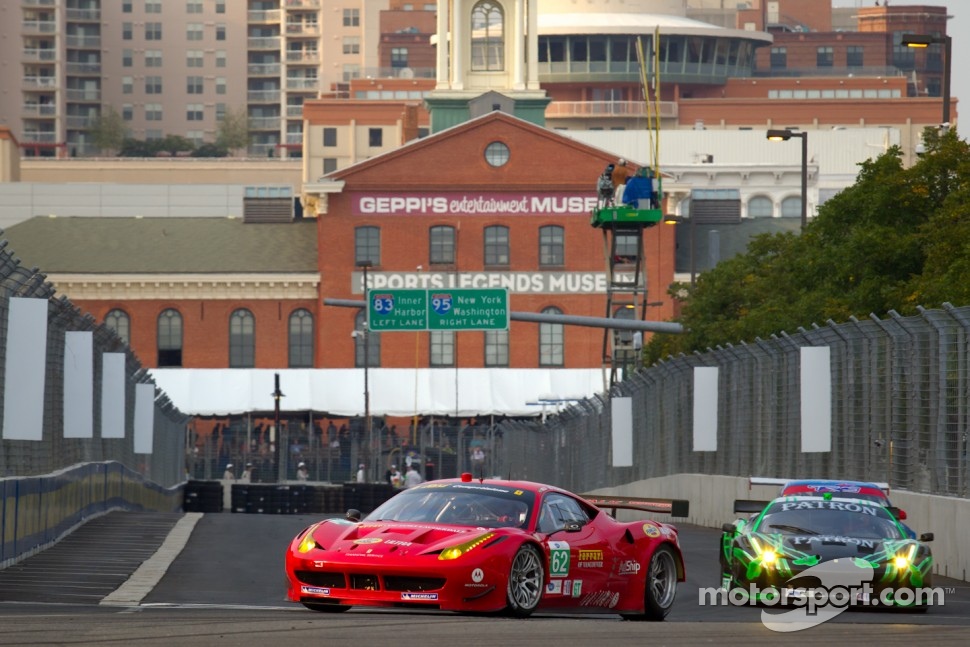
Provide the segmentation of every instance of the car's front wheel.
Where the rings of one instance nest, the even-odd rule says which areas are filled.
[[[507,586],[507,612],[516,617],[525,618],[532,614],[538,606],[543,592],[544,578],[544,569],[542,559],[537,549],[532,545],[527,544],[519,548],[512,561]]]
[[[646,575],[644,601],[644,610],[642,614],[623,616],[629,620],[647,620],[658,621],[663,620],[672,608],[676,594],[678,577],[677,572],[677,560],[672,549],[666,545],[660,545],[651,557]]]
[[[350,606],[333,604],[302,602],[303,606],[313,611],[329,613],[337,613],[344,612],[351,608]]]

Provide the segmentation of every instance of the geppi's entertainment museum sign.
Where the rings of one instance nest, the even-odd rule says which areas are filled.
[[[406,216],[433,215],[486,215],[587,215],[597,207],[597,196],[592,189],[587,193],[565,193],[531,192],[515,193],[477,192],[440,192],[385,194],[351,194],[352,210],[353,215]]]

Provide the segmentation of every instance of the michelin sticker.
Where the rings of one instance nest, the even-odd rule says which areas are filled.
[[[416,601],[414,600],[423,601],[434,601],[438,600],[438,593],[427,593],[405,592],[401,592],[401,600]]]
[[[330,589],[319,587],[302,585],[301,588],[301,592],[307,594],[329,596],[330,594]]]
[[[547,585],[546,589],[546,593],[550,595],[562,595],[562,588],[563,580],[551,580]]]
[[[570,561],[570,548],[567,542],[554,541],[549,543],[550,555],[550,566],[549,573],[550,577],[563,577],[569,575]]]

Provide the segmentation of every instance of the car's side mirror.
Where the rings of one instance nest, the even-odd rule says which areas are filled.
[[[346,519],[354,522],[358,522],[362,519],[362,514],[359,510],[355,509],[348,509],[346,513]]]
[[[924,533],[920,535],[919,536],[919,541],[924,542],[929,542],[934,540],[934,533],[930,532],[928,533]]]
[[[730,533],[732,534],[737,532],[737,529],[734,523],[724,523],[722,526],[722,531],[726,533]]]
[[[569,521],[564,524],[563,530],[569,533],[573,533],[581,531],[583,527],[583,524],[577,521]]]

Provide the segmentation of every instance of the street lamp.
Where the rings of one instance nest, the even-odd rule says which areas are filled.
[[[943,100],[942,125],[948,129],[950,122],[950,65],[952,49],[952,38],[948,35],[937,36],[920,34],[903,34],[900,41],[903,46],[914,48],[926,48],[932,44],[944,44],[943,75]]]
[[[370,409],[369,378],[369,366],[370,362],[369,341],[370,336],[368,315],[370,306],[368,275],[368,269],[373,265],[370,260],[357,261],[356,266],[363,269],[363,289],[367,311],[363,322],[364,364],[364,391],[365,423],[368,441],[368,454],[371,458],[372,467],[375,471],[372,476],[376,478],[377,470],[373,458],[370,454],[373,450],[373,430],[371,422]]]
[[[666,224],[675,225],[683,223],[686,220],[689,224],[689,250],[690,280],[691,288],[694,288],[696,283],[696,265],[695,244],[696,238],[695,217],[685,218],[681,216],[670,215],[666,215],[663,222]]]
[[[808,159],[807,132],[803,131],[782,130],[770,129],[767,132],[767,139],[771,141],[786,141],[793,137],[798,137],[802,139],[801,158],[801,228],[804,229],[807,223],[807,193]]]

